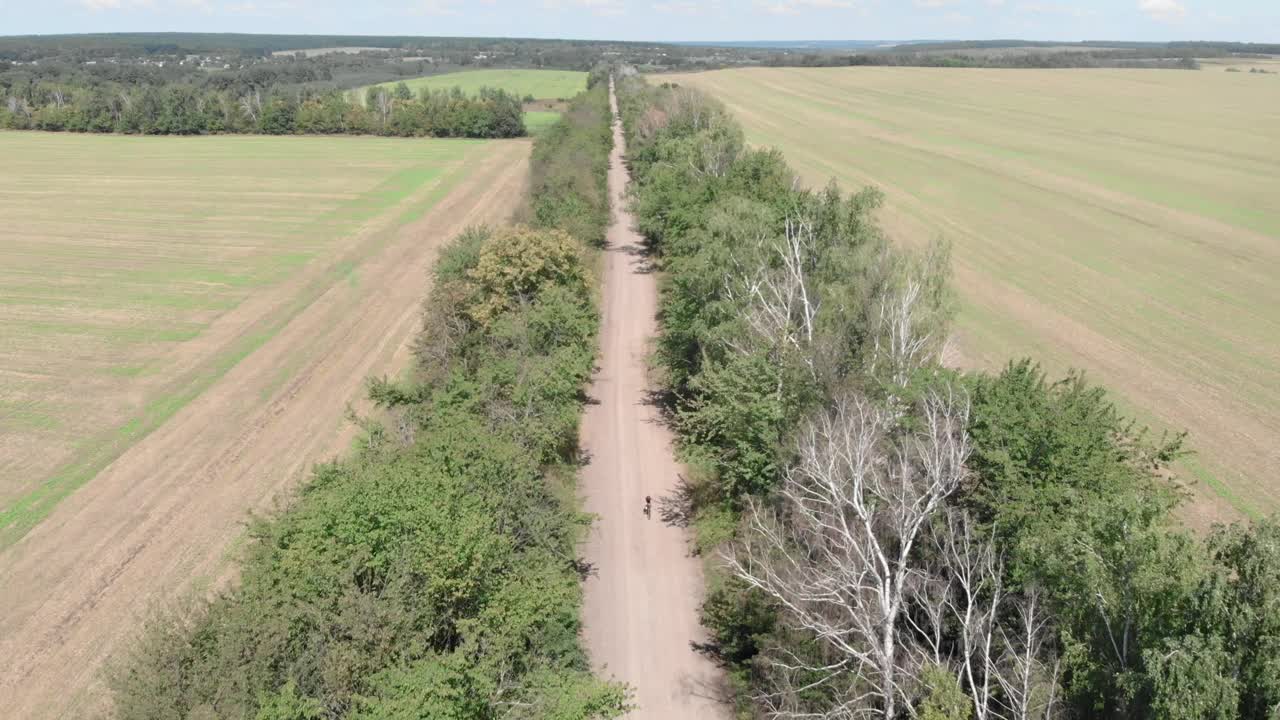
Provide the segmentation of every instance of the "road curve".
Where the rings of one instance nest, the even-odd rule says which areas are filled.
[[[704,587],[700,563],[690,555],[686,530],[663,523],[658,512],[659,499],[674,493],[681,469],[673,455],[672,436],[648,398],[647,355],[656,330],[657,287],[624,200],[630,176],[623,162],[625,144],[611,87],[611,105],[614,116],[614,149],[610,158],[609,189],[614,210],[604,260],[600,359],[580,437],[589,462],[581,476],[586,509],[598,517],[585,546],[585,557],[594,569],[584,586],[584,639],[595,668],[604,677],[622,681],[632,686],[637,709],[627,716],[634,719],[728,718],[731,714],[721,700],[723,684],[718,670],[691,645],[706,639],[697,615]],[[646,494],[654,499],[652,518],[643,513]]]

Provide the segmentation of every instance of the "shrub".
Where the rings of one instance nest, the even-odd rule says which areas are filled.
[[[576,510],[574,493],[559,486],[572,472],[583,386],[592,370],[598,321],[583,244],[561,229],[470,229],[442,253],[418,346],[419,367],[411,383],[371,382],[371,397],[403,420],[397,438],[373,422],[351,458],[318,467],[287,510],[253,524],[239,584],[223,593],[164,612],[149,624],[136,647],[111,674],[116,716],[122,720],[199,717],[250,717],[264,720],[458,718],[551,718],[562,720],[615,717],[626,710],[626,691],[593,678],[578,643],[580,590],[575,548],[588,519]],[[309,121],[330,121],[320,101]]]

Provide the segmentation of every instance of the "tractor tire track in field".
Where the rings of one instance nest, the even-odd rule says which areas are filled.
[[[343,418],[348,402],[360,402],[366,377],[404,367],[430,268],[440,246],[468,224],[504,221],[522,196],[528,168],[528,142],[494,143],[452,192],[359,265],[359,284],[339,280],[293,318],[280,332],[54,510],[48,518],[0,556],[0,692],[7,718],[93,717],[108,707],[99,670],[132,635],[150,609],[203,581],[221,585],[235,570],[227,564],[227,550],[242,532],[247,511],[267,509],[315,464],[348,448],[356,432]],[[275,390],[280,370],[300,361],[298,370],[284,386]]]
[[[581,477],[586,509],[597,517],[584,551],[593,571],[584,586],[584,640],[599,675],[626,683],[634,689],[632,719],[728,718],[730,714],[722,701],[722,680],[714,665],[693,646],[706,639],[697,614],[704,588],[699,559],[690,556],[687,531],[660,518],[661,500],[676,492],[681,470],[673,455],[672,436],[649,397],[647,359],[650,341],[656,333],[657,286],[624,200],[630,176],[622,160],[626,150],[613,94],[614,149],[610,159],[609,190],[615,214],[604,259],[600,364],[589,394],[596,402],[587,407],[580,440],[589,462]],[[643,513],[646,494],[655,500],[652,517]]]

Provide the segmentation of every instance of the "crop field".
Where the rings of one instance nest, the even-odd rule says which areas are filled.
[[[744,123],[751,143],[778,147],[814,187],[836,177],[846,189],[876,184],[888,195],[881,219],[894,238],[921,244],[939,238],[950,242],[961,305],[956,332],[958,364],[997,367],[1011,357],[1031,355],[1056,374],[1074,366],[1119,393],[1126,410],[1158,428],[1189,429],[1194,455],[1183,462],[1183,474],[1197,483],[1191,522],[1269,513],[1280,508],[1280,200],[1280,75],[1144,70],[972,70],[893,68],[732,70],[661,78],[704,88],[725,101]]]
[[[561,113],[552,111],[526,111],[524,115],[525,126],[530,135],[535,135],[544,131],[556,123],[561,118]]]
[[[1220,58],[1214,58],[1199,60],[1203,69],[1209,71],[1219,71],[1248,72],[1255,69],[1260,72],[1280,74],[1280,57],[1270,56],[1243,58],[1236,57]]]
[[[492,146],[483,142],[346,138],[207,137],[191,139],[0,133],[0,154],[7,162],[0,179],[0,221],[6,239],[0,245],[0,549],[22,536],[64,498],[272,338],[293,317],[334,284],[360,284],[363,261],[448,194]],[[265,401],[292,379],[286,364],[252,395]],[[291,363],[307,359],[300,348]]]
[[[101,668],[158,601],[219,584],[233,574],[247,514],[271,509],[312,467],[348,449],[358,432],[344,411],[366,412],[365,378],[395,373],[406,367],[436,251],[467,225],[504,222],[524,195],[530,144],[526,141],[403,140],[343,137],[216,137],[182,138],[65,135],[0,132],[0,154],[8,161],[0,182],[0,478],[0,696],[10,700],[6,717],[100,717],[104,711]]]
[[[448,90],[458,86],[469,95],[485,87],[504,90],[520,97],[532,96],[536,99],[569,99],[586,89],[587,73],[570,71],[546,70],[505,69],[501,70],[481,70],[450,73],[410,79],[404,81],[415,94],[426,87],[435,90]],[[396,82],[383,84],[387,87],[396,86]],[[362,88],[359,92],[363,95],[366,89]]]

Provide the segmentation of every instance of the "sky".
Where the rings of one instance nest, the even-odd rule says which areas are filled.
[[[1280,43],[1280,0],[0,0],[0,35],[142,31],[237,32],[255,33],[538,37],[666,41],[695,40],[869,40],[1017,38],[1039,40],[1229,40]]]

